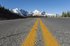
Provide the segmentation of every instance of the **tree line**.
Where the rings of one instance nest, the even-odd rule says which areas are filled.
[[[70,11],[66,12],[64,12],[62,13],[62,17],[70,17]]]
[[[14,13],[8,9],[7,9],[4,7],[0,5],[0,19],[14,19],[18,18],[22,18],[24,17],[18,14]]]

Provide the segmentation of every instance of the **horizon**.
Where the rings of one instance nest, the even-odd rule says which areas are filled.
[[[68,0],[0,0],[0,4],[5,7],[11,9],[17,8],[22,9],[28,11],[32,11],[36,10],[36,9],[40,11],[44,11],[48,13],[57,14],[61,14],[63,12],[70,11],[70,5],[69,7],[70,2],[69,4],[70,1]],[[19,3],[19,4],[18,5],[18,3]]]

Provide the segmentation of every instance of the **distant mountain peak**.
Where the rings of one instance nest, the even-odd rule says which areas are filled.
[[[37,9],[32,12],[34,13],[39,13],[41,11],[38,11]]]
[[[41,15],[41,12],[38,10],[34,10],[33,12],[33,16],[37,15]]]
[[[18,10],[18,8],[13,9],[16,10]]]
[[[28,11],[21,9],[16,8],[11,10],[13,11],[13,12],[18,14],[22,16],[27,16],[28,15]]]
[[[16,8],[11,10],[15,13],[18,13],[18,10],[20,9]]]

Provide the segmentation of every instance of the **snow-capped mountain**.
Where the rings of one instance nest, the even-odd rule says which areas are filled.
[[[22,9],[20,9],[20,13],[25,16],[28,16],[28,11],[26,11]]]
[[[45,16],[46,12],[44,10],[42,13],[41,11],[41,16]]]
[[[33,12],[28,12],[28,16],[33,16]]]
[[[11,10],[15,13],[19,13],[19,9],[17,8]]]
[[[12,9],[13,12],[17,14],[20,14],[22,16],[47,16],[51,17],[52,16],[56,16],[56,14],[51,14],[44,11],[42,12],[38,11],[40,10],[35,10],[31,12],[26,11],[22,9],[14,8],[16,9]]]
[[[27,16],[28,14],[28,12],[22,9],[14,8],[16,9],[12,9],[12,13],[13,12],[17,14],[20,14],[22,16]]]
[[[33,12],[33,16],[40,16],[41,14],[41,12],[37,10],[34,10]]]

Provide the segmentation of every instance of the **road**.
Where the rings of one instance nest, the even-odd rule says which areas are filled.
[[[49,30],[56,38],[59,42],[61,46],[70,46],[70,18],[46,18],[48,19],[43,20],[45,19],[42,19],[45,24]]]
[[[20,19],[12,20],[8,20],[0,21],[0,46],[70,46],[70,18],[28,18],[24,19]]]

